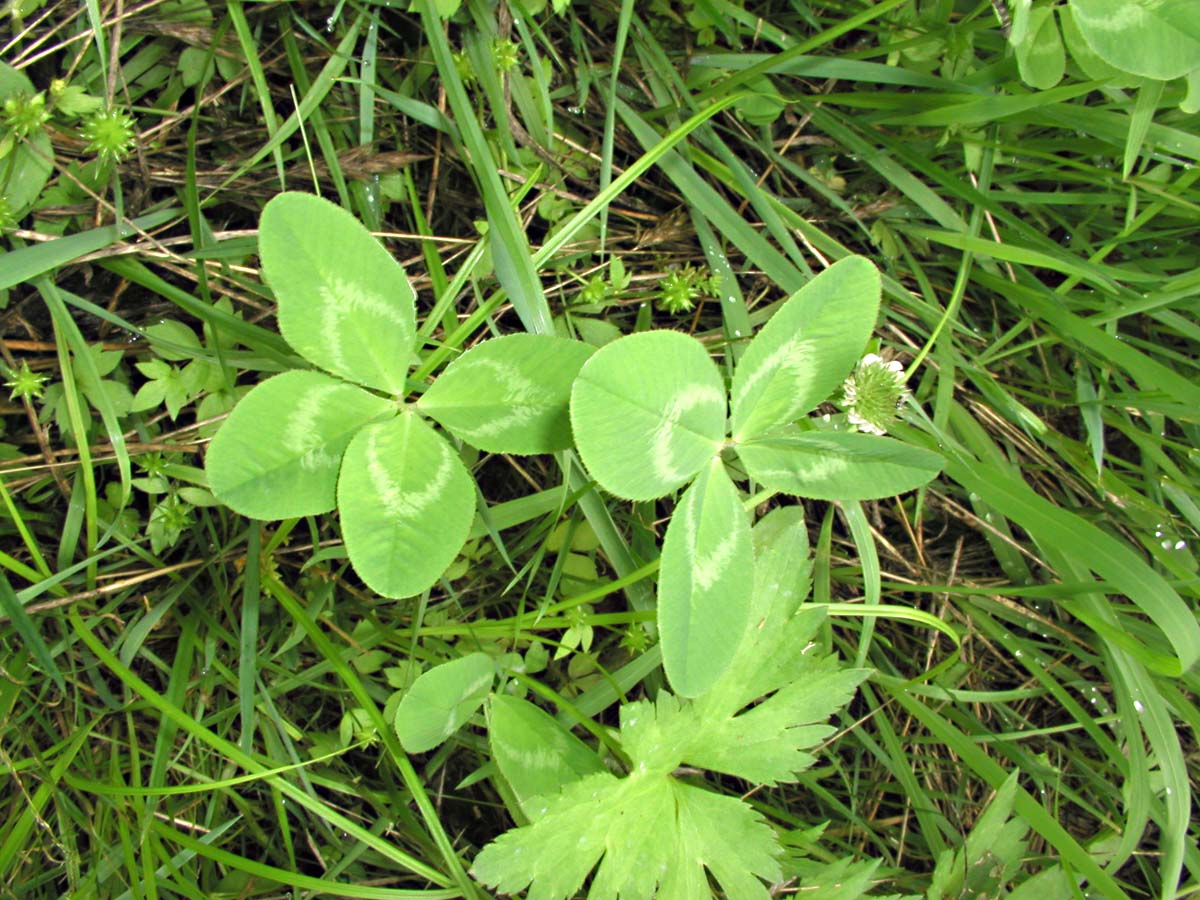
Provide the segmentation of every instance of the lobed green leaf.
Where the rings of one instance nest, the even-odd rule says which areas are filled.
[[[754,598],[750,628],[759,634],[764,629],[776,630],[795,614],[800,604],[808,595],[811,585],[811,557],[803,505],[775,507],[753,525],[752,534],[755,556]]]
[[[802,644],[790,677],[797,679],[749,710],[709,726],[687,752],[684,761],[693,765],[742,778],[752,783],[771,785],[794,780],[797,773],[809,767],[815,760],[805,749],[814,746],[831,734],[834,729],[823,722],[829,715],[851,699],[858,685],[870,673],[865,670],[843,669],[835,657],[819,657],[811,644],[807,655]]]
[[[707,873],[711,873],[727,897],[766,900],[770,897],[763,880],[774,882],[782,877],[777,858],[780,852],[773,830],[757,812],[737,798],[719,795],[678,781],[661,772],[646,772],[619,779],[608,773],[598,773],[575,782],[536,811],[534,824],[504,833],[477,856],[471,871],[477,879],[507,894],[529,887],[528,900],[552,900],[576,896],[589,872],[596,868],[588,900],[707,900],[715,897]]]
[[[867,671],[841,670],[835,657],[821,654],[811,639],[825,618],[824,608],[810,608],[795,614],[796,591],[805,590],[807,575],[799,574],[793,589],[773,589],[788,576],[788,562],[807,561],[807,544],[795,532],[803,529],[802,513],[785,510],[754,536],[765,577],[754,582],[762,588],[763,625],[734,632],[742,640],[737,664],[725,670],[706,693],[689,702],[662,690],[655,699],[624,704],[620,710],[620,742],[630,761],[628,776],[620,778],[604,770],[570,781],[555,794],[536,797],[524,805],[532,823],[507,832],[485,847],[474,862],[473,875],[505,894],[528,890],[528,900],[561,900],[576,896],[594,869],[588,900],[712,900],[716,882],[725,897],[769,898],[766,883],[780,880],[780,844],[772,830],[746,802],[683,782],[675,773],[686,762],[766,783],[792,781],[814,758],[805,750],[828,734],[829,727],[819,722],[847,700]],[[717,477],[702,475],[688,494],[709,498],[732,485],[723,473]],[[523,749],[522,756],[500,764],[509,767],[519,761],[545,772],[555,768]],[[589,766],[596,757],[584,748]],[[516,709],[520,701],[500,701]],[[686,494],[680,509],[691,508]],[[742,712],[759,697],[767,698]]]

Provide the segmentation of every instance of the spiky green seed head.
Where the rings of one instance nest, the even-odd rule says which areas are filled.
[[[95,154],[103,163],[120,162],[132,152],[136,138],[136,123],[133,117],[119,110],[112,109],[91,114],[85,121],[80,134],[88,142],[85,150]]]
[[[495,40],[493,50],[498,69],[503,72],[508,72],[516,69],[520,61],[520,48],[518,44],[510,40]]]
[[[43,91],[31,96],[22,94],[8,98],[4,103],[4,119],[6,126],[18,136],[23,138],[40,131],[52,115],[46,107],[46,98]]]
[[[8,376],[3,385],[11,390],[10,399],[23,401],[41,398],[44,394],[45,386],[49,379],[47,374],[32,371],[24,360],[18,370],[8,370]]]

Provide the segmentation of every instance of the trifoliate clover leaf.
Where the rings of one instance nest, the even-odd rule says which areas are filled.
[[[705,768],[763,784],[791,781],[814,761],[806,751],[833,730],[821,721],[849,699],[865,672],[841,669],[835,657],[820,654],[810,639],[825,617],[822,609],[810,608],[764,635],[752,625],[733,663],[711,690],[695,700],[680,699],[664,691],[655,700],[630,703],[621,708],[619,738],[631,766],[626,778],[600,772],[571,783],[556,794],[523,803],[532,823],[504,834],[480,853],[473,867],[475,877],[505,893],[529,889],[528,900],[561,900],[575,895],[594,868],[588,900],[700,900],[713,897],[709,874],[729,898],[768,898],[766,883],[779,880],[781,847],[774,831],[747,803],[688,783],[676,774],[682,765]]]

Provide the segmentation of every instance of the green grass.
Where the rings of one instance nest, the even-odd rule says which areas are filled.
[[[575,456],[477,459],[473,470],[489,505],[453,575],[423,597],[393,602],[371,596],[349,570],[335,517],[252,523],[210,502],[201,464],[215,425],[247,386],[300,362],[276,331],[252,235],[262,204],[281,189],[319,190],[375,228],[415,281],[425,352],[417,382],[483,336],[524,330],[601,336],[660,326],[696,333],[728,371],[752,330],[829,261],[861,252],[884,270],[885,311],[875,335],[909,369],[912,394],[901,436],[947,454],[947,472],[925,489],[885,502],[805,505],[815,554],[813,597],[836,613],[821,640],[875,672],[800,785],[756,791],[751,800],[793,847],[792,871],[845,858],[880,860],[872,893],[925,894],[940,855],[961,848],[995,791],[1016,771],[1012,811],[1030,830],[1011,896],[1188,897],[1200,886],[1192,786],[1197,777],[1200,529],[1199,135],[1172,83],[1160,95],[1091,82],[1075,69],[1049,91],[1024,86],[990,4],[937,4],[918,22],[905,1],[741,5],[716,0],[671,6],[585,4],[509,19],[479,2],[444,24],[435,7],[299,3],[166,5],[32,9],[3,41],[3,59],[44,90],[58,77],[131,111],[144,138],[138,153],[106,172],[82,155],[78,119],[59,111],[49,125],[56,166],[39,205],[2,238],[4,370],[26,362],[54,385],[46,397],[0,399],[0,897],[485,897],[466,872],[479,849],[514,823],[495,779],[482,717],[431,754],[406,757],[389,722],[399,692],[427,667],[473,650],[524,657],[528,687],[586,742],[609,741],[617,704],[661,688],[658,649],[647,641],[666,503],[623,503],[595,491]],[[130,408],[149,359],[209,367],[210,380],[184,389],[181,410]],[[658,306],[662,279],[689,264],[713,271],[721,294],[675,315]],[[592,626],[592,649],[552,659],[568,628]],[[562,528],[595,538],[564,553]],[[514,68],[496,64],[507,39],[519,49]],[[629,283],[601,285],[619,258]],[[711,785],[738,797],[755,787],[732,781]],[[182,322],[194,341],[160,328]]]

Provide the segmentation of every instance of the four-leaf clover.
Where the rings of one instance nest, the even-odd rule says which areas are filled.
[[[546,453],[570,446],[567,406],[571,381],[593,349],[585,344],[549,336],[515,335],[483,343],[454,361],[418,401],[407,403],[407,375],[417,351],[415,294],[400,264],[349,212],[309,194],[283,193],[266,204],[259,226],[261,268],[277,299],[280,332],[298,353],[321,369],[283,372],[256,386],[234,410],[209,447],[207,469],[214,494],[234,510],[252,518],[273,519],[322,514],[338,507],[348,556],[365,584],[388,597],[409,597],[431,587],[466,542],[476,507],[476,487],[456,448],[425,419],[428,415],[460,439],[491,452]]]

